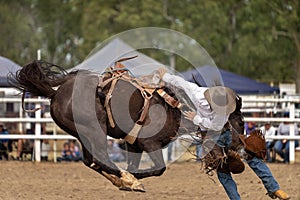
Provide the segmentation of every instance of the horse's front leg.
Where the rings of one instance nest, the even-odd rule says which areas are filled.
[[[136,178],[140,179],[153,176],[161,176],[164,172],[166,169],[165,163],[163,157],[162,150],[160,149],[157,150],[152,152],[148,152],[148,156],[149,155],[151,159],[154,164],[154,166],[148,169],[144,169],[138,170],[132,173]]]
[[[127,158],[127,171],[129,171],[131,173],[137,172],[140,162],[143,151],[135,145],[130,144],[126,142]]]

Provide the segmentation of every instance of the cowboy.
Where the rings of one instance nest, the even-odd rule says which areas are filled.
[[[201,131],[213,130],[213,132],[217,131],[221,131],[220,138],[216,141],[217,145],[229,146],[231,142],[231,135],[227,128],[223,129],[226,124],[230,114],[236,109],[236,96],[235,92],[228,88],[220,86],[208,88],[199,86],[193,83],[189,82],[178,76],[172,75],[166,72],[166,69],[162,67],[154,72],[153,81],[161,80],[168,84],[184,90],[193,103],[196,109],[196,112],[188,111],[183,112],[184,116],[196,125],[200,127]],[[247,163],[262,181],[271,198],[278,198],[283,200],[290,199],[289,195],[280,189],[279,185],[273,176],[267,165],[260,159],[255,156],[247,160]],[[232,200],[239,200],[240,198],[235,181],[232,178],[231,173],[221,172],[217,172],[218,178],[225,190],[228,196]]]

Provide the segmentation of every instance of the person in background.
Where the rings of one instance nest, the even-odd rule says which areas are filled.
[[[32,156],[33,152],[34,140],[30,139],[20,139],[18,140],[17,151],[17,155],[16,159],[21,161],[22,159],[23,161],[23,156],[24,152],[26,154],[30,153]],[[31,129],[26,129],[26,134],[32,135],[33,133],[34,135],[34,131]]]
[[[110,160],[112,160],[114,162],[120,162],[125,161],[125,157],[122,152],[122,149],[120,148],[118,143],[113,139],[108,139],[107,142],[107,149]]]
[[[256,129],[256,123],[254,122],[248,122],[246,123],[245,124],[245,135],[248,136],[249,136],[252,131]]]
[[[274,146],[275,152],[279,154],[283,160],[284,163],[289,163],[289,155],[290,141],[285,139],[281,140],[278,140],[276,141]],[[281,122],[278,127],[278,135],[286,135],[286,136],[290,135],[290,123],[288,122]],[[298,132],[298,127],[296,123],[294,123],[294,134],[296,135],[300,134]],[[296,139],[295,143],[295,147],[299,147],[299,143]],[[289,117],[289,113],[284,113],[284,117],[288,118]]]
[[[82,159],[81,152],[79,146],[77,144],[76,140],[71,140],[70,142],[69,140],[69,145],[72,156],[72,160],[75,161],[83,160]]]
[[[260,128],[260,129],[265,137],[271,136],[275,136],[276,134],[276,128],[273,126],[272,126],[270,122],[266,122],[265,125]],[[266,156],[267,162],[272,162],[272,160],[270,156],[270,152],[274,145],[274,142],[276,142],[272,139],[266,139],[266,147],[267,151]]]
[[[70,146],[68,142],[65,142],[63,146],[63,150],[61,154],[62,157],[58,157],[57,160],[57,161],[61,162],[59,161],[72,161],[72,153],[70,149]]]
[[[76,140],[71,140],[69,141],[64,143],[63,147],[62,156],[57,158],[57,161],[74,161],[76,162],[82,160],[81,152],[79,147],[78,146],[76,142]]]
[[[41,144],[41,160],[44,161],[48,161],[48,154],[50,150],[50,145],[48,139],[44,139]]]
[[[8,147],[9,139],[0,139],[0,159],[1,161],[3,159],[8,160]],[[5,129],[3,124],[0,124],[0,134],[3,135],[7,135],[9,134],[7,130]]]

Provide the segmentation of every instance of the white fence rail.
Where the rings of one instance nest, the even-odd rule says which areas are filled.
[[[19,118],[0,118],[0,123],[35,123],[35,135],[12,134],[8,135],[0,135],[0,139],[35,139],[35,146],[34,144],[35,151],[35,159],[38,163],[40,161],[41,145],[40,141],[43,139],[57,140],[76,139],[69,135],[41,135],[41,123],[54,123],[52,118],[41,118],[41,111],[39,110],[35,113],[36,118],[25,118],[22,113],[21,104],[22,103],[20,98],[0,98],[0,103],[20,103],[20,113]],[[292,123],[294,122],[299,123],[300,119],[295,117],[295,103],[300,103],[300,98],[295,97],[287,99],[272,99],[274,98],[266,99],[248,99],[244,97],[243,100],[243,104],[248,102],[261,103],[287,103],[289,108],[289,112],[290,114],[289,118],[266,118],[250,117],[246,117],[245,120],[247,122],[251,121],[256,122],[284,122],[286,121]],[[290,136],[281,136],[267,137],[273,139],[285,139],[290,140],[290,163],[294,163],[295,159],[295,140],[300,140],[300,136],[294,136],[294,127],[291,123],[290,130]],[[35,107],[40,107],[42,103],[49,104],[49,100],[45,99],[25,99],[24,103],[35,103]]]
[[[286,139],[290,141],[290,147],[289,152],[290,162],[292,165],[295,161],[295,140],[299,140],[300,136],[295,136],[295,128],[294,123],[299,123],[300,119],[299,118],[295,118],[295,105],[296,103],[300,103],[300,97],[298,96],[288,96],[287,98],[281,99],[267,98],[269,99],[257,99],[259,98],[251,99],[243,99],[243,106],[245,102],[246,103],[286,103],[289,110],[285,110],[289,112],[289,118],[265,118],[251,117],[245,118],[246,123],[250,121],[255,122],[289,122],[290,124],[290,132],[289,136],[281,136],[267,137],[267,138],[280,140],[281,139]]]
[[[75,138],[69,135],[56,135],[56,131],[54,130],[55,135],[41,135],[41,123],[54,123],[53,119],[51,118],[41,118],[41,110],[37,110],[34,118],[26,117],[23,116],[22,103],[22,99],[20,98],[0,98],[0,103],[19,103],[19,118],[0,118],[0,122],[3,123],[19,123],[19,132],[23,133],[25,132],[22,127],[22,123],[35,123],[35,135],[19,134],[0,135],[0,139],[34,139],[34,157],[37,162],[41,162],[41,140],[44,139],[62,140],[69,139],[73,139]],[[33,103],[35,104],[35,108],[41,108],[41,104],[49,104],[49,100],[47,99],[35,98],[29,99],[31,98],[26,98],[23,103]],[[54,142],[54,148],[53,146],[54,154],[54,161],[56,161],[56,142]]]
[[[0,135],[0,139],[30,139],[41,140],[45,139],[56,140],[67,140],[76,139],[76,138],[70,135],[38,135],[38,136],[34,134],[25,134],[27,135],[21,134],[10,134],[8,135]]]

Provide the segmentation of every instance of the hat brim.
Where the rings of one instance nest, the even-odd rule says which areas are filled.
[[[215,86],[217,87],[212,87],[208,89],[204,92],[204,95],[206,99],[210,105],[213,111],[217,113],[223,113],[227,115],[233,113],[236,108],[236,93],[231,89],[227,87],[221,86]]]

